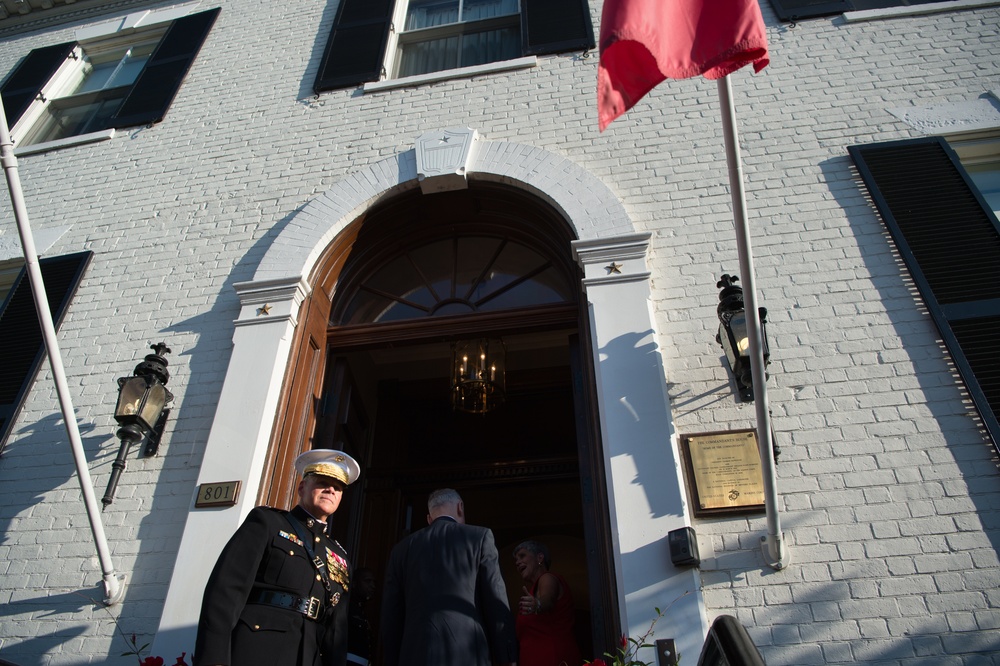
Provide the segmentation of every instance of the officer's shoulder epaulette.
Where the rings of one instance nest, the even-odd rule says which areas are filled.
[[[264,512],[285,515],[284,514],[290,513],[283,509],[262,505],[254,508]]]

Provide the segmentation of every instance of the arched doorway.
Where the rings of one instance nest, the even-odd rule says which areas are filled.
[[[523,584],[511,563],[513,546],[528,538],[543,541],[553,550],[554,567],[571,582],[578,611],[579,638],[585,655],[606,647],[618,613],[608,555],[607,510],[588,376],[587,346],[578,343],[587,326],[580,307],[580,271],[571,254],[572,229],[555,210],[534,196],[504,184],[472,181],[468,189],[425,195],[415,189],[372,207],[328,247],[313,276],[314,292],[302,307],[306,314],[293,355],[259,502],[279,506],[291,503],[290,463],[299,452],[315,447],[342,448],[357,458],[365,471],[337,515],[337,529],[357,565],[373,569],[380,581],[390,549],[404,535],[425,525],[427,493],[438,487],[455,487],[465,498],[470,522],[493,528],[513,603]],[[506,350],[504,400],[486,414],[468,414],[454,408],[450,393],[454,342],[485,337],[501,341]]]
[[[588,313],[579,337],[586,352],[569,356],[583,362],[573,374],[574,394],[590,399],[574,406],[578,432],[601,432],[578,459],[589,587],[595,655],[614,648],[623,632],[642,634],[654,618],[655,607],[669,603],[673,612],[656,626],[659,635],[676,638],[681,653],[697,653],[709,627],[697,569],[673,567],[666,553],[666,534],[687,524],[689,518],[653,312],[650,307],[649,232],[637,232],[619,199],[601,180],[568,159],[540,147],[500,141],[480,141],[464,172],[471,183],[502,183],[533,197],[536,208],[550,202],[561,222],[574,228],[573,256],[583,274],[579,310]],[[245,490],[230,508],[189,511],[152,651],[159,653],[188,651],[194,640],[197,606],[216,554],[252,507],[281,487],[275,469],[284,469],[290,487],[295,482],[285,457],[311,445],[326,365],[329,312],[341,270],[367,215],[378,205],[421,186],[415,150],[405,150],[338,178],[327,191],[296,211],[269,243],[251,281],[233,284],[241,306],[233,329],[233,350],[198,474],[198,484],[237,480]],[[502,319],[502,313],[477,315]]]

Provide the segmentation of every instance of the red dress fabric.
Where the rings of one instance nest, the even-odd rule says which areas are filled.
[[[573,628],[575,616],[574,606],[569,586],[561,576],[548,572],[542,576],[555,576],[559,581],[562,591],[562,597],[558,598],[553,609],[541,614],[518,615],[516,619],[516,628],[520,649],[518,666],[581,666],[582,657],[573,634]],[[538,580],[530,589],[531,595],[536,595]]]

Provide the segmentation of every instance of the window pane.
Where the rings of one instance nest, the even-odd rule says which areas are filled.
[[[427,288],[423,279],[417,272],[406,256],[401,256],[394,259],[366,282],[365,286],[373,290],[382,292],[389,296],[408,301],[414,304],[430,308],[437,300]]]
[[[405,30],[412,30],[453,23],[459,21],[459,0],[412,0],[408,6]]]
[[[977,188],[986,200],[988,205],[999,218],[1000,216],[1000,160],[993,162],[966,166],[966,170],[969,174]]]
[[[411,319],[423,317],[427,314],[420,310],[367,291],[361,290],[352,301],[344,315],[342,324],[370,323]]]
[[[4,303],[17,276],[21,268],[25,264],[24,260],[19,258],[0,261],[0,306]]]
[[[66,106],[51,103],[24,141],[25,145],[45,142],[105,129],[109,120],[122,103],[122,96],[117,96],[113,98]]]
[[[462,21],[470,21],[514,14],[518,13],[519,9],[517,0],[466,0],[462,9]]]
[[[454,263],[454,242],[451,238],[444,241],[434,242],[422,247],[416,248],[410,251],[409,255],[417,269],[430,284],[438,299],[450,298],[452,294],[452,275]]]
[[[550,267],[532,279],[521,283],[491,299],[481,304],[479,311],[496,311],[510,308],[537,305],[561,303],[569,301],[568,297],[564,295],[566,288],[562,277],[555,268]]]
[[[520,30],[512,28],[468,34],[463,37],[461,66],[470,66],[512,59],[520,56]]]
[[[88,57],[84,80],[69,94],[78,94],[132,84],[147,61],[155,46],[155,42],[103,53],[93,57]]]
[[[114,87],[128,85],[134,83],[149,57],[152,51],[152,47],[148,47],[144,53],[137,49],[133,49],[125,56],[117,69],[108,82],[106,87]]]
[[[403,303],[392,302],[370,321],[375,322],[383,322],[407,320],[426,316],[425,312],[411,307]]]
[[[399,76],[408,76],[451,69],[458,67],[458,59],[459,39],[456,35],[448,38],[415,43],[406,45],[402,47]]]

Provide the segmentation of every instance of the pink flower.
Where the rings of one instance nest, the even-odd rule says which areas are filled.
[[[176,658],[177,660],[174,666],[188,666],[187,662],[184,659],[186,652],[182,652],[180,656]]]
[[[607,666],[606,662],[602,659],[598,658],[590,662],[586,662],[591,666]]]
[[[163,658],[161,657],[148,656],[141,662],[141,666],[163,666],[164,662]]]
[[[628,637],[626,634],[622,634],[620,644],[623,649],[627,647],[628,645]]]

